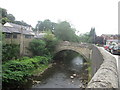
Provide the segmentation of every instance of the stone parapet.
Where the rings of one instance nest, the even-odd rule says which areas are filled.
[[[104,60],[102,64],[101,63],[100,67],[94,75],[88,84],[87,88],[118,88],[118,76],[117,65],[116,60],[112,55],[101,48],[99,48],[97,47],[100,52],[102,55],[100,56],[102,56]]]

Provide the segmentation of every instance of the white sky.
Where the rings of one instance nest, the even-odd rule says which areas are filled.
[[[49,19],[54,22],[56,22],[59,20],[66,20],[70,22],[79,32],[80,33],[90,32],[91,27],[95,27],[95,28],[97,35],[106,34],[117,34],[118,32],[118,1],[120,0],[0,0],[0,7],[7,9],[9,14],[10,13],[13,14],[16,18],[16,20],[22,20],[30,24],[34,27],[36,26],[38,20],[44,21],[42,20],[47,19]]]

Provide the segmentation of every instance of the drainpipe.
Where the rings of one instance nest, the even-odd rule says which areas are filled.
[[[20,56],[23,56],[23,52],[24,54],[23,49],[23,27],[21,25],[21,31],[20,44]]]

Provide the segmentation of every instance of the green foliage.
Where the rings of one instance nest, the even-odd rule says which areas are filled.
[[[91,39],[89,33],[87,33],[79,35],[80,39],[79,38],[80,42],[82,42],[91,43]]]
[[[36,26],[35,31],[44,31],[51,30],[51,32],[54,28],[56,24],[57,23],[52,22],[48,19],[47,19],[43,21],[38,21],[37,25]]]
[[[15,22],[11,22],[19,25],[28,26],[32,26],[23,21],[13,21]]]
[[[33,58],[25,57],[24,57],[20,59],[15,60],[11,60],[7,62],[6,62],[2,65],[3,71],[3,75],[2,77],[3,83],[14,84],[16,85],[21,84],[27,81],[27,78],[33,74],[32,72],[38,68],[42,66],[40,65],[47,65],[49,62],[51,58],[49,58],[41,56],[37,56]]]
[[[54,34],[51,33],[51,31],[46,31],[46,36],[45,34],[44,39],[46,43],[46,47],[51,54],[53,55],[53,51],[55,50],[55,47],[58,42],[58,41]]]
[[[10,22],[10,20],[6,17],[5,17],[1,19],[0,22],[1,23],[4,25],[6,22]]]
[[[12,22],[16,19],[15,18],[12,14],[8,14],[6,9],[2,8],[0,8],[0,15],[1,13],[0,18],[0,23],[4,24],[3,25],[7,22]]]
[[[54,34],[51,34],[53,33],[49,30],[44,32],[47,34],[45,34],[44,39],[49,41],[53,41],[57,39]]]
[[[54,34],[51,33],[51,31],[47,31],[44,33],[46,33],[43,39],[43,40],[34,39],[33,41],[29,43],[29,49],[33,54],[35,56],[48,56],[52,57],[55,47],[58,41]]]
[[[68,41],[77,42],[77,35],[75,33],[75,29],[71,28],[71,24],[70,26],[69,22],[65,21],[58,23],[55,28],[54,33],[57,38],[64,41]]]
[[[78,39],[82,42],[91,43],[95,43],[96,39],[97,36],[95,32],[95,28],[91,28],[90,32],[88,32],[84,34],[79,35],[80,39]]]
[[[7,16],[7,12],[6,9],[2,8],[0,8],[0,19],[2,19],[2,17],[6,17]]]
[[[11,14],[7,14],[7,18],[11,21],[15,21],[15,17]]]
[[[15,21],[15,19],[14,15],[10,14],[8,14],[6,9],[2,8],[0,8],[0,24],[1,22],[3,26],[6,22],[9,22],[21,25],[26,26],[30,26],[30,25],[23,21]]]
[[[17,59],[19,56],[20,46],[16,44],[5,44],[4,46],[3,44],[2,51],[2,61],[7,61],[13,59]]]
[[[97,35],[96,36],[95,28],[91,28],[90,33],[91,43],[95,43]]]
[[[48,54],[49,53],[47,47],[46,49],[46,45],[45,41],[41,40],[34,39],[34,40],[29,43],[29,49],[33,54],[35,56],[43,56]]]

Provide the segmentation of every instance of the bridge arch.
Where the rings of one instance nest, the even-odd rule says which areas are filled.
[[[71,50],[76,52],[83,56],[85,60],[89,60],[90,58],[90,50],[87,45],[76,43],[67,42],[63,42],[58,45],[56,47],[55,53],[57,53],[64,50]]]
[[[73,51],[79,54],[87,61],[86,55],[85,57],[81,52],[77,51],[79,50],[71,49],[70,49],[66,48],[68,49],[63,49],[56,52],[54,53],[57,54],[60,52],[65,51]]]

